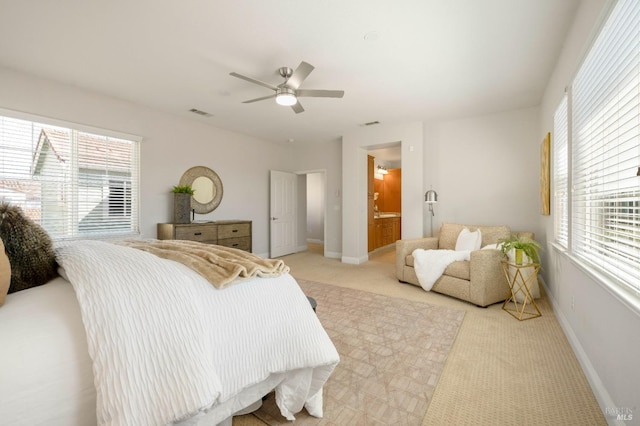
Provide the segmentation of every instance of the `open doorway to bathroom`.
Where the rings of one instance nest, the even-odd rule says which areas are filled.
[[[393,143],[380,148],[367,150],[368,158],[367,170],[368,174],[367,196],[368,222],[368,252],[392,244],[401,237],[401,191],[402,187],[401,154],[400,143]]]

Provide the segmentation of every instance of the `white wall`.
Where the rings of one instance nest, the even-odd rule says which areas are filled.
[[[219,208],[210,214],[199,218],[220,219],[245,219],[253,221],[253,252],[263,255],[268,254],[269,219],[269,169],[287,170],[294,166],[290,147],[282,147],[251,137],[219,129],[201,122],[168,114],[73,87],[59,84],[0,68],[0,107],[76,123],[142,136],[141,155],[141,230],[143,236],[149,238],[156,237],[156,223],[171,221],[172,200],[170,190],[188,168],[198,165],[210,167],[218,173],[224,185],[224,195]]]
[[[341,142],[337,140],[330,142],[303,144],[298,145],[294,143],[293,148],[292,160],[295,165],[293,171],[299,173],[322,171],[325,176],[324,192],[325,196],[325,214],[324,218],[325,232],[325,239],[324,244],[325,256],[333,258],[340,258],[342,251],[342,219],[341,215],[342,207],[342,173]]]
[[[633,409],[633,420],[623,423],[640,425],[640,368],[638,362],[640,358],[640,301],[631,304],[606,285],[606,281],[596,277],[573,260],[550,245],[553,240],[553,215],[555,210],[552,204],[551,217],[540,219],[540,226],[545,229],[547,243],[543,261],[546,266],[546,286],[556,314],[589,380],[604,413],[615,408]],[[540,133],[551,131],[553,126],[553,114],[564,93],[564,88],[570,84],[611,2],[607,0],[589,0],[582,3],[566,39],[563,50],[545,92],[541,108]],[[606,416],[610,424],[616,424],[613,416]]]
[[[484,225],[508,225],[514,230],[525,230],[534,232],[544,239],[544,234],[538,225],[540,213],[539,195],[540,147],[543,136],[539,131],[539,111],[537,107],[484,116],[425,124],[424,173],[424,186],[427,190],[432,188],[438,193],[438,202],[434,205],[433,230],[436,236],[442,222]],[[424,205],[425,228],[424,235],[430,235],[430,214]]]
[[[423,184],[423,126],[421,122],[392,125],[379,125],[355,130],[342,136],[342,187],[344,199],[342,217],[343,228],[342,239],[342,261],[346,263],[362,263],[368,259],[367,228],[367,150],[379,148],[400,142],[402,170],[402,238],[414,238],[422,236],[423,222],[422,212],[424,191]]]

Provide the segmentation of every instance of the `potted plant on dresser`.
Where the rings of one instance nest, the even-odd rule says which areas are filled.
[[[190,185],[186,185],[182,186],[174,186],[172,190],[174,197],[174,216],[173,223],[183,224],[191,222],[191,199],[195,191],[193,189]]]

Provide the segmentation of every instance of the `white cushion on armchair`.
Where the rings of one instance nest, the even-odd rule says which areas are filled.
[[[482,242],[482,237],[480,229],[472,232],[467,228],[465,226],[459,234],[457,238],[455,249],[457,251],[471,251],[480,249]]]

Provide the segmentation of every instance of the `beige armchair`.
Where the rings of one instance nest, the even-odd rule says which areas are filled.
[[[504,258],[500,250],[496,249],[481,249],[470,252],[470,261],[457,261],[450,264],[433,286],[432,291],[448,295],[474,304],[483,307],[503,301],[508,297],[510,290],[502,268],[501,262]],[[399,281],[409,283],[420,286],[414,267],[414,260],[412,254],[415,249],[447,249],[454,250],[458,236],[465,226],[471,231],[481,230],[482,240],[481,247],[491,244],[496,244],[501,238],[507,238],[514,233],[520,236],[527,236],[533,239],[534,235],[530,232],[512,232],[508,226],[480,226],[444,223],[441,228],[438,237],[401,240],[396,241],[396,275]]]

